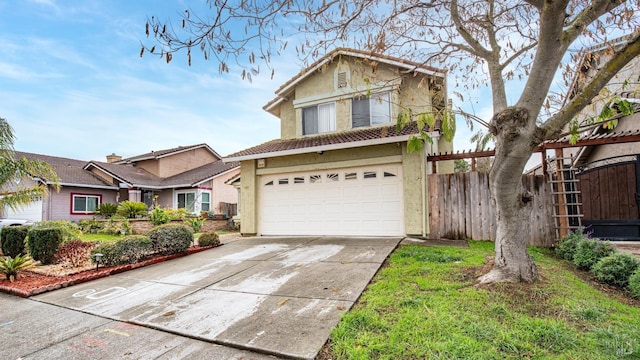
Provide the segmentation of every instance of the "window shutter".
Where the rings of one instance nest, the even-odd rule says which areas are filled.
[[[345,72],[339,72],[337,78],[337,87],[340,88],[345,88],[347,85],[347,73]]]

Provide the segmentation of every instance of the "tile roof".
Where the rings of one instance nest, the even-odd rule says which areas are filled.
[[[99,187],[97,188],[112,187],[115,189],[118,187],[103,180],[99,177],[83,169],[87,162],[85,161],[31,153],[16,151],[15,154],[16,158],[21,158],[23,157],[32,160],[38,160],[46,162],[54,168],[59,178],[62,185],[78,185],[86,187]]]
[[[161,158],[169,155],[199,148],[206,148],[220,160],[221,156],[205,143],[186,146],[180,146],[168,149],[153,151],[144,154],[138,155],[120,160],[114,163],[117,164],[123,164],[135,162],[144,160]]]
[[[361,146],[372,145],[374,142],[379,144],[398,141],[400,137],[407,137],[418,132],[417,125],[414,121],[406,125],[402,130],[396,132],[396,126],[373,127],[326,134],[289,139],[276,139],[229,155],[225,157],[224,161],[234,161],[258,157],[269,157],[289,155],[293,150],[296,153],[323,151],[323,147],[329,149],[351,148]],[[432,131],[436,131],[440,129],[440,123],[438,122]]]
[[[163,180],[163,186],[169,186],[183,184],[187,183],[195,186],[214,177],[240,166],[239,162],[231,162],[225,163],[221,160],[215,162],[178,174]]]

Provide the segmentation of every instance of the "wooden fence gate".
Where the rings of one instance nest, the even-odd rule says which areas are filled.
[[[639,211],[640,193],[640,176],[638,176],[640,159],[640,155],[633,155],[604,159],[580,166],[577,176],[582,197],[583,217],[582,224],[587,232],[592,232],[594,237],[604,238],[614,240],[640,240],[640,215]]]
[[[491,201],[489,185],[489,178],[487,173],[469,172],[468,173],[446,174],[441,175],[437,174],[428,175],[428,188],[429,238],[487,240],[495,240],[496,230],[495,209]],[[527,244],[535,246],[552,246],[556,239],[552,212],[553,202],[553,197],[544,176],[526,175],[522,177],[522,184],[533,196],[533,208],[530,225],[530,237]]]

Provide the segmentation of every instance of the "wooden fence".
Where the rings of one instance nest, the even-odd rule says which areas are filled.
[[[219,209],[221,213],[226,214],[228,218],[232,217],[236,215],[237,215],[237,204],[233,203],[220,202],[219,205]]]
[[[440,175],[436,174],[428,176],[429,212],[430,238],[489,240],[495,240],[496,230],[495,208],[491,203],[488,174],[475,172],[468,173],[448,174]],[[533,195],[533,207],[530,224],[530,237],[527,244],[537,246],[551,246],[555,241],[552,194],[544,176],[525,175],[522,179],[523,186]]]

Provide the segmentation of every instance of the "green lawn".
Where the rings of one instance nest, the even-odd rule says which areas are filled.
[[[474,280],[480,273],[486,257],[493,254],[493,242],[471,242],[469,248],[402,246],[396,250],[374,279],[352,310],[346,313],[331,337],[330,357],[336,359],[588,359],[640,359],[640,308],[624,304],[624,298],[620,301],[596,289],[580,278],[571,265],[555,258],[548,249],[531,248],[530,252],[539,266],[543,280],[533,284],[501,284],[483,288],[473,287]]]

